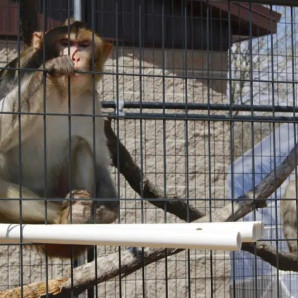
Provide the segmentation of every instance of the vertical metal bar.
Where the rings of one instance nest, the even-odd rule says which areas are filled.
[[[67,79],[68,83],[68,88],[67,92],[68,102],[68,134],[69,144],[68,148],[69,162],[69,190],[70,196],[69,194],[70,214],[70,224],[72,224],[72,211],[73,197],[72,193],[73,185],[72,172],[73,174],[72,155],[72,140],[71,136],[72,126],[72,121],[71,117],[72,113],[71,104],[71,87],[70,85],[71,83],[69,75]],[[68,37],[68,55],[70,55],[70,23],[71,13],[70,8],[71,6],[70,1],[72,0],[67,0],[67,25],[68,29],[67,33]],[[74,297],[74,285],[73,274],[74,264],[73,247],[71,247],[70,255],[71,271],[71,291],[70,293],[71,297]]]
[[[82,4],[81,0],[73,0],[73,16],[74,20],[78,21],[82,21]],[[86,256],[85,254],[80,256],[74,260],[74,268],[78,267],[82,265],[86,262]],[[79,294],[81,295],[76,295],[75,298],[83,298],[84,296],[84,294]],[[87,262],[88,260],[90,251],[92,250],[90,248],[87,252]],[[94,197],[95,197],[94,194],[90,194]],[[94,116],[94,112],[93,110],[93,114]],[[93,182],[95,183],[95,181]],[[95,185],[97,184],[93,184]]]
[[[191,76],[192,77],[197,69],[194,62],[194,57],[195,41],[196,37],[195,32],[195,18],[198,18],[197,17],[194,13],[195,8],[194,5],[194,0],[191,0],[189,5],[190,13],[189,15],[188,13],[188,22],[186,22],[187,26],[188,26],[189,23],[189,27],[187,27],[187,32],[186,33],[190,32],[189,34],[190,38],[188,38],[187,43],[188,45],[189,43],[188,49],[192,49],[190,54],[187,53],[189,58],[191,53],[190,71],[188,68],[187,71],[187,77]],[[192,292],[196,293],[197,281],[196,271],[193,273],[194,277],[193,282],[194,280],[194,284],[191,288],[191,271],[190,270],[189,276],[189,288],[190,296]],[[190,80],[192,87],[190,91],[191,92],[186,91],[191,94],[190,95],[192,99],[191,101],[193,102],[195,97],[195,87],[193,83],[195,81],[192,79]],[[193,184],[194,192],[193,191],[195,200],[196,198],[197,190],[196,175],[194,175],[194,186]],[[193,135],[195,134],[196,124],[194,121],[192,121],[193,125]],[[190,251],[189,254],[189,270],[193,269],[191,268],[190,255]],[[193,253],[195,258],[197,257],[197,253],[195,250]],[[188,185],[189,183],[189,169],[188,171]],[[196,149],[195,148],[195,157],[197,153]],[[188,101],[188,97],[189,95],[187,93],[187,103]],[[187,138],[187,144],[189,144],[189,140]],[[187,63],[187,67],[189,65],[188,61]],[[189,166],[189,161],[187,163]],[[189,196],[188,198],[188,203],[189,201]],[[194,160],[191,161],[194,162]]]
[[[82,4],[81,0],[73,0],[74,13],[73,16],[74,14],[74,19],[80,21],[82,20]]]
[[[13,274],[13,270],[11,270],[10,265],[10,256],[8,253],[7,256],[6,263],[8,264],[7,269],[7,278],[8,282],[7,287],[10,288],[10,277],[12,272]],[[9,19],[8,20],[10,24],[11,20],[11,6],[8,7],[9,10],[8,15],[9,15]],[[8,53],[6,53],[5,65],[5,69],[9,61]],[[5,39],[5,43],[7,50],[8,48],[8,37],[6,34]],[[20,5],[19,1],[18,0],[18,5]],[[20,16],[20,13],[17,14]],[[2,8],[2,4],[1,6],[0,8]],[[1,70],[3,69],[2,67]]]
[[[144,22],[143,18],[144,14],[144,0],[139,0],[138,5],[139,33],[138,31],[139,45],[139,81],[139,85],[140,107],[140,151],[141,169],[142,177],[143,175],[144,171],[143,160],[144,162],[143,147],[143,115],[142,117],[143,111],[143,98],[142,94],[143,90],[142,74],[143,60],[143,44]],[[146,297],[145,276],[144,250],[142,247],[142,260],[143,264],[142,269],[142,284],[143,294],[142,292],[143,297]],[[143,186],[143,176],[141,182],[142,180],[141,191],[141,218],[143,224],[145,222],[144,211],[144,205]]]
[[[137,51],[137,47],[139,44],[138,37],[139,39],[139,19],[140,19],[139,15],[139,11],[140,1],[132,1],[133,22],[132,23],[133,27],[132,31],[133,35],[133,41],[132,45],[133,49],[132,51],[134,56],[136,55]],[[133,122],[134,125],[132,129],[134,129],[133,135],[135,136],[134,139],[134,148],[137,152],[137,132],[136,125],[137,121],[136,118]],[[139,203],[137,199],[134,205],[134,211],[135,217],[137,214],[137,207]],[[132,89],[136,91],[136,84],[134,78],[132,81]],[[136,62],[135,64],[136,59],[133,59],[133,70],[135,70],[136,66]],[[134,279],[134,284],[136,285],[138,277],[135,274]],[[143,256],[143,249],[142,251],[142,258]],[[142,192],[142,187],[141,190]],[[126,203],[125,206],[126,208]]]
[[[43,76],[43,102],[44,108],[43,113],[44,111],[43,120],[44,142],[44,193],[45,203],[44,201],[45,207],[45,224],[47,224],[48,206],[48,200],[47,202],[48,195],[47,172],[47,123],[46,110],[47,112],[46,99],[46,74],[44,71]],[[48,289],[49,291],[48,284],[49,277],[48,270],[49,263],[48,260],[48,247],[49,246],[45,245],[45,257],[46,269],[45,267],[46,275],[46,295],[48,298]],[[47,24],[47,15],[46,4],[45,0],[42,1],[43,19],[43,26],[42,30],[43,32],[43,37],[45,37],[46,30]],[[44,41],[43,43],[43,72],[45,69],[46,49],[46,45]]]
[[[249,64],[250,72],[250,77],[249,81],[250,85],[250,100],[251,114],[251,118],[253,119],[254,118],[253,111],[254,102],[253,91],[253,59],[252,50],[253,52],[252,45],[252,10],[251,3],[249,3],[249,50],[250,60]],[[252,166],[252,185],[254,188],[255,184],[255,162],[254,141],[254,121],[252,119],[251,126],[251,134]],[[258,285],[257,280],[258,282],[257,273],[257,264],[256,249],[256,245],[254,244],[255,255],[254,260],[254,281],[255,297],[257,298],[258,296]],[[255,209],[253,213],[254,219],[255,221],[256,219],[256,213]],[[255,192],[253,192],[253,201],[255,198]]]
[[[229,93],[229,101],[230,107],[229,114],[232,119],[233,115],[232,107],[234,103],[232,97],[232,55],[231,57],[232,48],[231,50],[232,44],[232,39],[231,16],[231,12],[230,1],[228,1],[228,41],[229,45],[228,60],[228,67],[229,79],[228,83]],[[232,214],[232,218],[234,221],[234,164],[234,122],[230,121],[230,167],[231,175],[230,173],[231,181],[230,187],[231,191]],[[235,298],[236,296],[236,275],[235,252],[232,252],[232,267],[233,297]]]
[[[21,74],[20,67],[21,63],[20,59],[21,51],[21,41],[20,36],[21,38],[20,28],[21,4],[18,0],[18,6],[17,29],[17,50],[18,80],[17,82],[18,86],[18,112],[19,110],[18,119],[19,130],[18,135],[18,149],[19,171],[18,175],[19,177],[19,194],[20,192],[19,205],[20,216],[19,223],[21,228],[22,224],[22,216],[23,212],[22,199],[22,148],[21,125],[21,116],[22,118],[21,109]],[[23,274],[24,276],[23,247],[23,236],[22,229],[20,228],[20,273],[21,293],[21,297],[24,298],[24,288],[23,290],[24,283]]]
[[[291,7],[291,45],[292,65],[292,79],[293,99],[293,117],[296,118],[296,102],[295,81],[295,71],[296,67],[295,62],[295,55],[296,51],[295,50],[294,37],[296,33],[294,30],[295,16],[294,17],[293,7]],[[295,183],[296,187],[295,188],[296,198],[298,198],[298,186],[297,188],[298,183],[297,170],[297,166],[296,166],[294,171],[295,173]],[[296,131],[297,131],[296,124],[297,123],[293,123],[294,133],[294,144],[298,143],[297,142]],[[296,223],[298,223],[298,200],[296,200]],[[298,229],[296,229],[296,241],[298,241]],[[296,253],[297,263],[297,267],[298,265],[298,250]],[[295,164],[297,165],[297,157],[295,154]]]
[[[93,133],[92,137],[93,141],[92,145],[93,155],[93,169],[95,174],[94,182],[95,187],[97,183],[96,180],[96,149],[97,151],[96,144],[96,120],[95,116],[96,110],[96,98],[95,93],[96,95],[95,75],[94,70],[95,72],[95,51],[94,53],[95,47],[94,41],[95,23],[95,4],[94,0],[91,0],[91,18],[92,40],[92,59],[91,63],[92,63],[91,67],[92,75],[92,115],[93,113],[92,120],[92,133]],[[97,246],[93,246],[93,249],[90,249],[87,253],[87,261],[90,262],[94,260],[95,272],[95,280],[97,280],[98,273],[97,270]],[[98,297],[98,289],[97,285],[94,287],[92,287],[87,290],[87,298],[95,297],[93,296]],[[96,209],[94,208],[93,220],[96,222]],[[96,197],[96,186],[93,195],[92,193],[93,198]],[[100,117],[102,115],[97,115]]]
[[[207,3],[206,16],[206,25],[207,35],[206,33],[207,38],[206,42],[207,42],[207,76],[207,99],[208,107],[207,114],[209,118],[210,116],[210,27],[210,7],[209,0],[207,0],[206,5]],[[212,190],[211,183],[212,179],[211,174],[212,169],[211,162],[211,143],[210,139],[211,133],[210,124],[210,120],[207,121],[208,137],[208,178],[209,184],[208,188],[209,204],[209,218],[211,223],[212,221]],[[213,298],[214,283],[213,278],[213,253],[211,249],[210,251],[210,277],[211,297]]]
[[[184,96],[185,98],[185,113],[186,117],[185,122],[185,160],[186,188],[187,217],[187,222],[189,222],[189,160],[188,141],[189,143],[188,136],[188,118],[187,120],[188,114],[188,35],[188,27],[187,29],[188,23],[188,14],[187,1],[185,0],[183,1],[182,18],[183,22],[182,22],[184,38],[183,41],[184,50],[183,57],[184,84],[185,92]],[[191,298],[191,282],[190,255],[190,251],[188,248],[187,253],[187,259],[188,281],[188,297]]]
[[[165,73],[166,64],[165,33],[165,0],[162,0],[161,7],[161,23],[162,29],[161,27],[162,33],[162,85],[163,115],[165,115],[166,90]],[[166,121],[167,120],[163,119],[163,158],[164,178],[163,182],[164,186],[164,194],[163,194],[166,199],[167,196],[167,161],[166,154],[167,150],[166,141]],[[167,298],[169,294],[168,291],[168,268],[167,249],[165,249],[165,294],[166,298]],[[164,222],[167,222],[167,205],[165,202],[164,211]]]
[[[277,296],[278,298],[280,294],[279,281],[279,261],[278,257],[279,253],[279,243],[278,218],[279,214],[278,213],[278,208],[277,191],[276,188],[274,192],[275,214],[275,222],[276,242],[275,240],[276,246],[276,278]],[[275,104],[275,92],[274,87],[275,89],[274,66],[274,49],[272,27],[272,5],[270,5],[270,31],[271,53],[271,78],[272,100],[272,114],[273,120],[275,117],[275,112],[274,108]],[[273,121],[273,156],[274,163],[273,165],[274,169],[275,185],[276,183],[276,146],[275,127],[275,122]]]
[[[120,164],[120,127],[119,118],[120,106],[119,99],[120,101],[119,95],[120,97],[119,84],[119,28],[120,24],[119,19],[119,11],[122,1],[119,3],[120,0],[116,0],[115,4],[116,20],[115,18],[116,34],[116,79],[115,77],[116,83],[116,124],[117,146],[117,192],[119,197],[120,195],[120,170],[119,172]],[[121,248],[119,245],[118,249],[119,271],[118,279],[119,281],[119,297],[121,298],[122,296],[122,281],[121,258]],[[120,202],[119,204],[119,215],[118,222],[121,223],[120,210]],[[123,10],[122,13],[123,15]]]

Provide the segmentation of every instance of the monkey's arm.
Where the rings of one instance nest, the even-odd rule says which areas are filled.
[[[282,226],[284,235],[286,239],[296,239],[297,237],[297,223],[296,202],[297,198],[296,197],[296,180],[291,180],[286,187],[286,190],[282,200],[281,201],[281,207],[280,209],[282,221]],[[296,240],[287,240],[287,242],[289,249],[291,253],[296,253],[297,251],[297,245],[298,241]]]
[[[2,99],[0,101],[0,152],[4,153],[6,152],[15,146],[17,146],[19,141],[18,134],[21,133],[22,142],[33,133],[34,124],[38,119],[38,115],[35,114],[43,111],[44,98],[43,100],[43,71],[37,71],[22,80],[20,88],[17,86]],[[62,56],[49,60],[45,65],[45,71],[47,72],[49,80],[62,76],[68,75],[73,73],[73,63],[69,56]]]
[[[36,72],[28,78],[22,83],[20,91],[19,91],[17,86],[5,97],[0,101],[0,152],[4,153],[18,144],[18,134],[21,133],[22,140],[27,138],[32,130],[31,124],[33,124],[37,117],[35,115],[27,113],[34,113],[41,112],[43,103],[41,94],[42,80],[42,73]],[[23,113],[19,118],[19,113]],[[19,128],[21,125],[21,131]]]

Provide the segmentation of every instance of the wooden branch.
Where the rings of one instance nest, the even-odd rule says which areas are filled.
[[[144,250],[144,258],[140,257],[135,257],[130,251],[126,250],[121,252],[121,267],[119,263],[119,253],[113,253],[107,256],[102,256],[97,259],[97,279],[95,273],[95,261],[94,261],[73,269],[73,288],[72,286],[71,277],[54,280],[50,280],[48,284],[48,294],[51,294],[55,297],[70,297],[71,290],[73,295],[77,295],[96,284],[100,283],[119,276],[119,268],[124,275],[128,271],[133,272],[139,269],[144,265],[147,265],[163,258],[165,253],[165,249],[156,249],[148,248]],[[41,297],[46,295],[46,283],[43,282],[26,285],[23,288],[24,298],[34,298]],[[20,297],[21,287],[16,288],[4,291],[0,291],[0,298],[9,298]],[[174,249],[169,251],[168,255],[177,253],[183,250]]]
[[[133,160],[130,154],[117,137],[111,127],[111,120],[105,120],[105,131],[108,141],[108,145],[114,166],[117,167],[119,162],[119,170],[134,190],[145,198],[149,198],[148,201],[157,207],[167,211],[186,221],[193,221],[203,217],[205,214],[192,206],[177,198],[161,200],[164,196],[164,192],[157,186],[152,183],[142,174],[141,170]],[[296,166],[298,151],[298,143],[279,166],[264,178],[259,185],[242,196],[225,205],[224,207],[216,211],[216,216],[212,215],[212,220],[221,221],[234,221],[238,220],[255,209],[266,207],[266,200],[285,180],[293,171]],[[119,146],[119,152],[117,152],[117,143]],[[143,190],[140,188],[143,184]],[[117,156],[120,156],[119,161]]]
[[[296,144],[287,157],[260,182],[261,183],[248,192],[227,204],[224,207],[214,211],[212,214],[212,221],[236,221],[242,218],[248,214],[256,208],[263,208],[267,206],[266,203],[268,197],[278,189],[281,185],[294,170],[298,159],[298,144]],[[206,216],[201,219],[204,220]]]
[[[83,265],[74,269],[73,276],[73,288],[72,286],[71,277],[54,280],[50,280],[48,286],[48,293],[58,298],[70,296],[71,290],[73,295],[77,295],[99,283],[104,282],[112,278],[116,278],[120,274],[123,276],[131,273],[147,265],[167,257],[178,253],[182,251],[181,249],[159,249],[145,248],[143,257],[136,257],[131,252],[126,250],[121,252],[121,267],[119,263],[119,253],[114,253],[107,256],[97,258],[97,276],[95,273],[95,261]],[[266,259],[271,265],[276,266],[277,262],[279,264],[278,268],[281,270],[298,272],[298,260],[295,255],[287,253],[281,252],[277,255],[275,247],[263,242],[256,243],[256,255]],[[41,297],[46,295],[46,282],[41,282],[28,285],[23,287],[24,298],[34,298]],[[20,297],[21,287],[0,292],[0,298],[7,298]],[[255,253],[254,244],[243,244],[243,250]]]
[[[46,295],[46,283],[44,282],[37,282],[39,283],[34,283],[27,285],[23,287],[23,297],[34,298],[40,297]],[[48,294],[52,294],[55,295],[61,293],[61,285],[62,285],[69,279],[67,278],[60,278],[62,279],[50,280],[48,283]],[[0,291],[0,298],[10,298],[21,297],[22,295],[22,290],[20,286],[16,288],[4,291]]]
[[[232,211],[230,217],[225,221],[233,221],[238,220],[246,215],[251,212],[255,208],[261,208],[266,207],[266,201],[269,196],[275,192],[294,170],[296,168],[298,160],[298,143],[295,146],[284,160],[265,177],[256,187],[237,199],[234,205],[234,215]],[[227,205],[227,208],[232,207],[233,201],[232,203]]]
[[[280,270],[298,272],[298,262],[297,255],[280,251],[279,251],[277,255],[276,247],[267,243],[267,242],[262,241],[258,241],[255,245],[252,243],[243,243],[241,249],[245,251],[249,252],[258,256],[263,260],[267,262]]]
[[[111,127],[111,120],[105,120],[105,132],[107,137],[108,145],[110,151],[113,164],[117,168],[119,165],[119,170],[133,189],[136,192],[144,198],[149,199],[148,201],[155,206],[175,215],[181,219],[192,221],[204,216],[204,213],[198,210],[192,206],[187,204],[182,200],[176,197],[169,198],[165,198],[164,192],[158,186],[153,184],[147,177],[145,177],[140,168],[133,160],[130,154],[125,147],[117,137]],[[116,151],[119,145],[119,152]],[[120,156],[119,161],[118,156]]]

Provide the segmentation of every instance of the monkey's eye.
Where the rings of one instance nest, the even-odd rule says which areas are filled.
[[[61,40],[60,41],[60,45],[64,47],[68,47],[69,44],[71,47],[71,42],[68,43],[68,39],[63,39]]]
[[[90,42],[86,40],[87,41],[83,41],[79,43],[79,45],[81,48],[85,48],[90,46],[92,44]]]

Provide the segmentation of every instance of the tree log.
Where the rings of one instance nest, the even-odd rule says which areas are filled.
[[[120,172],[125,178],[135,192],[136,192],[155,206],[175,215],[179,218],[185,220],[192,221],[201,217],[204,216],[204,213],[190,205],[186,204],[185,201],[176,197],[166,198],[163,190],[156,185],[153,184],[142,172],[140,168],[133,160],[130,154],[115,134],[111,126],[111,120],[105,120],[105,132],[107,137],[108,145],[111,155],[113,165],[117,168],[118,166]],[[119,155],[117,151],[119,145]]]

